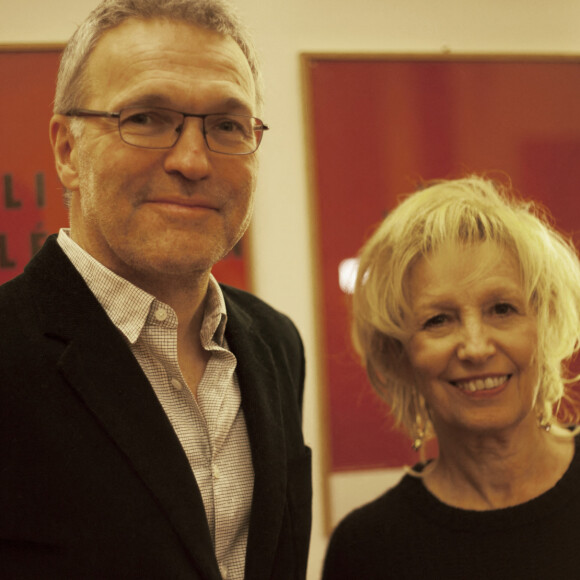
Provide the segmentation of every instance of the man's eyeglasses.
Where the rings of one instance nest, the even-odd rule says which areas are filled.
[[[128,107],[116,112],[111,112],[77,109],[69,111],[65,115],[71,117],[104,117],[117,119],[120,137],[126,143],[138,147],[154,149],[170,149],[177,143],[182,132],[186,117],[202,118],[204,139],[209,150],[218,153],[233,155],[246,155],[254,153],[260,145],[264,133],[268,128],[260,119],[245,115],[223,114],[189,114],[161,108]]]

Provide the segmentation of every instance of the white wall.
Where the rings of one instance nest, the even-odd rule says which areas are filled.
[[[315,465],[315,511],[309,580],[318,579],[326,542],[322,522],[322,484],[320,459],[321,441],[319,431],[319,394],[315,328],[313,260],[309,210],[309,199],[299,57],[301,52],[330,52],[437,53],[443,50],[455,52],[580,54],[580,0],[365,0],[236,0],[241,12],[253,29],[262,54],[267,90],[266,120],[272,129],[265,137],[262,152],[261,179],[253,228],[254,287],[257,294],[293,317],[303,335],[309,363],[305,423],[306,437],[318,459]],[[97,0],[0,0],[0,43],[64,42]]]

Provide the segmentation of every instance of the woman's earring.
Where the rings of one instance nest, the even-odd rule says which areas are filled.
[[[422,427],[417,427],[415,431],[415,435],[412,446],[413,450],[417,452],[420,450],[423,444],[425,433]]]
[[[416,413],[415,418],[415,422],[413,432],[413,438],[412,449],[417,452],[420,450],[423,445],[426,434],[426,429],[429,419],[429,411],[425,401],[419,394],[418,389],[414,389],[413,396],[414,408]]]
[[[544,411],[540,411],[537,416],[539,424],[539,427],[545,431],[548,432],[550,431],[552,426],[551,419],[547,419]]]

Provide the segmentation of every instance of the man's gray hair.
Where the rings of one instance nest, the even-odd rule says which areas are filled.
[[[257,108],[260,112],[263,102],[263,92],[260,68],[257,55],[250,34],[239,18],[233,7],[223,0],[104,0],[95,8],[78,28],[69,41],[62,55],[58,76],[54,104],[54,112],[63,114],[75,108],[80,108],[87,89],[86,69],[89,56],[104,33],[118,26],[126,20],[131,18],[144,20],[159,18],[187,23],[231,37],[238,45],[248,61],[255,83]]]

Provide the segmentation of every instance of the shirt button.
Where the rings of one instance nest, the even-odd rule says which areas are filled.
[[[166,310],[162,308],[158,308],[155,313],[155,317],[158,321],[162,321],[166,320],[168,315]]]
[[[212,464],[211,468],[212,474],[212,475],[215,479],[219,479],[221,475],[220,469],[219,468],[216,464]]]
[[[171,384],[176,390],[180,391],[183,389],[183,385],[182,384],[178,379],[174,378],[171,379]]]

